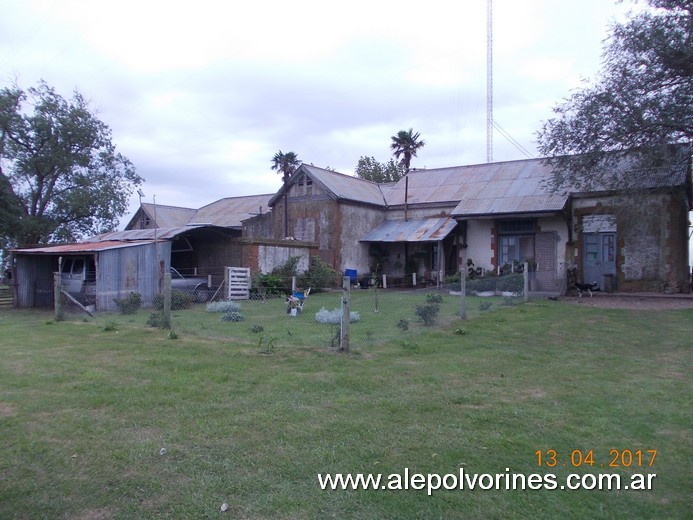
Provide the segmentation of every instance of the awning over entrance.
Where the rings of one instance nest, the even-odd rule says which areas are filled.
[[[363,242],[434,242],[442,240],[454,229],[457,223],[455,220],[449,217],[442,217],[441,218],[409,219],[408,221],[400,220],[386,220],[377,227],[369,232],[359,240]]]

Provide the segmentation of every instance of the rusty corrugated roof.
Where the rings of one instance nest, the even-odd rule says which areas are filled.
[[[335,199],[352,201],[385,207],[385,201],[382,188],[387,185],[382,185],[353,176],[340,173],[306,164],[302,164],[289,181],[287,186],[282,188],[268,200],[271,206],[283,195],[285,190],[295,183],[303,174],[308,175],[330,193]]]
[[[547,182],[552,176],[551,168],[540,159],[534,159],[436,169],[416,170],[409,173],[407,204],[456,204],[451,215],[459,217],[519,213],[553,212],[562,210],[567,201],[567,196],[550,192]],[[391,206],[404,205],[405,182],[404,178],[386,192],[387,203]]]
[[[208,229],[215,229],[226,233],[230,233],[229,228],[221,226],[203,225],[189,225],[167,228],[138,229],[117,231],[94,236],[88,240],[92,242],[99,242],[116,240],[129,241],[154,240],[171,240],[182,234],[195,230]]]
[[[446,237],[455,227],[457,222],[449,217],[443,217],[439,218],[411,219],[406,221],[402,220],[386,220],[377,227],[369,232],[359,240],[367,242],[422,242],[439,241]]]
[[[57,245],[33,248],[18,249],[14,249],[13,252],[23,254],[59,254],[82,253],[87,253],[127,247],[131,247],[154,242],[152,241],[140,241],[136,243],[127,241],[111,240],[93,241],[80,243]]]

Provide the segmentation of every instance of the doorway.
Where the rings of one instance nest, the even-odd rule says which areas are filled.
[[[600,290],[605,290],[605,275],[616,275],[616,234],[612,232],[583,233],[583,283],[597,283]]]

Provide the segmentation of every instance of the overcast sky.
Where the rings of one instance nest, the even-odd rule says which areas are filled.
[[[402,129],[414,128],[427,143],[411,166],[433,168],[486,162],[486,106],[487,0],[370,1],[220,1],[0,0],[0,86],[34,87],[41,78],[67,98],[75,88],[90,100],[99,118],[111,128],[116,149],[131,160],[144,180],[145,201],[196,208],[223,197],[276,192],[281,177],[271,169],[271,159],[278,150],[296,152],[302,161],[351,175],[360,156],[372,156],[382,163],[390,160],[390,137]],[[524,151],[494,131],[493,160],[502,161],[536,156],[535,134],[555,104],[597,73],[608,25],[634,6],[610,0],[493,0],[494,120]],[[135,194],[130,210],[139,202]]]

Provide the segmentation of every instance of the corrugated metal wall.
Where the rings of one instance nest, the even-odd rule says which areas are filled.
[[[96,259],[97,270],[96,287],[96,307],[98,311],[115,310],[114,298],[122,299],[132,292],[141,294],[144,306],[150,306],[155,295],[159,294],[160,290],[159,284],[163,274],[167,271],[170,265],[171,241],[149,243],[130,247],[107,250],[99,252]]]
[[[32,307],[49,307],[53,305],[53,274],[58,268],[58,258],[53,256],[21,255],[15,254],[16,267],[14,271],[16,287],[16,305],[23,308]]]

